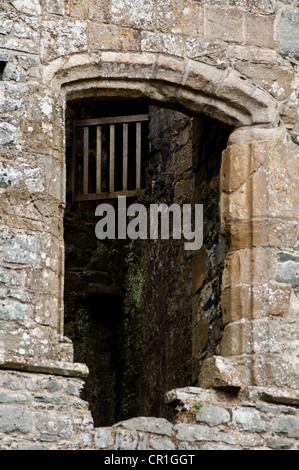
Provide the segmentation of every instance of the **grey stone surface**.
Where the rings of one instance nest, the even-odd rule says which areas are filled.
[[[6,273],[1,273],[0,271],[0,286],[11,287],[18,287],[20,284],[19,280],[14,276]]]
[[[38,242],[35,237],[26,235],[16,235],[18,236],[3,237],[3,245],[4,261],[11,263],[24,264],[35,265],[37,258]]]
[[[112,436],[111,430],[108,428],[102,427],[104,428],[97,428],[95,431],[95,444],[96,448],[101,449],[107,448],[113,445],[114,444],[114,440]]]
[[[62,439],[71,439],[73,435],[73,429],[72,424],[70,418],[63,416],[56,416],[52,413],[36,413],[36,428],[38,432],[38,438],[42,441],[53,442],[58,441]]]
[[[27,310],[27,306],[18,302],[10,300],[5,300],[0,302],[0,319],[10,321],[23,320],[26,318]]]
[[[4,166],[2,162],[0,164],[0,187],[5,188],[15,185],[19,183],[22,177],[22,175],[20,171],[10,166]],[[1,94],[0,97],[1,99]]]
[[[230,420],[230,416],[229,412],[225,409],[217,406],[211,405],[203,405],[197,413],[196,416],[196,421],[203,422],[207,423],[210,426],[216,426],[220,424],[229,422]]]
[[[124,425],[127,428],[134,430],[149,432],[157,434],[161,434],[169,436],[173,436],[173,427],[171,423],[167,420],[163,418],[145,417],[136,417],[118,424]]]
[[[278,27],[278,35],[279,45],[282,52],[297,60],[299,59],[299,12],[294,10],[284,9],[281,16]]]
[[[56,381],[54,380],[50,380],[45,384],[44,389],[50,391],[50,392],[54,392],[58,391],[62,389],[62,385]]]
[[[149,442],[150,447],[154,450],[175,450],[175,446],[174,443],[167,439],[159,438],[155,439],[150,439]]]
[[[138,440],[138,436],[137,433],[138,432],[119,429],[116,434],[116,440],[115,449],[118,450],[136,450]]]
[[[22,82],[22,83],[26,82],[26,75],[23,69],[20,67],[11,63],[8,63],[5,68],[3,72],[2,79],[4,81],[9,81]]]
[[[232,411],[233,416],[232,417],[232,424],[233,426],[237,425],[241,425],[242,429],[246,431],[250,431],[259,433],[268,430],[269,426],[268,424],[261,421],[260,413],[256,410],[247,409],[240,407],[235,407]]]
[[[31,399],[30,395],[26,394],[17,393],[5,392],[0,392],[0,403],[27,403],[31,402]]]
[[[21,99],[17,99],[6,96],[5,97],[3,93],[0,93],[0,113],[11,113],[12,111],[16,111],[22,108],[22,101]]]
[[[22,433],[30,433],[32,425],[31,418],[31,412],[25,408],[21,406],[4,406],[0,408],[0,431],[5,433],[18,431]]]
[[[293,416],[282,416],[284,417],[280,417],[277,423],[276,430],[277,433],[283,434],[288,437],[290,438],[294,438],[299,439],[299,417]]]
[[[8,297],[10,297],[22,301],[20,302],[28,303],[30,300],[26,292],[18,290],[13,289],[8,292]]]
[[[12,29],[13,25],[13,21],[5,18],[1,18],[0,21],[0,34],[5,35],[10,33]]]
[[[278,256],[278,261],[276,269],[276,279],[278,282],[290,284],[293,286],[299,286],[299,257],[280,253]]]
[[[177,433],[176,435],[177,439],[185,441],[192,441],[190,442],[199,441],[221,441],[221,436],[219,432],[211,429],[206,426],[201,425],[185,424],[177,424],[174,428]]]
[[[269,448],[278,450],[281,449],[290,449],[293,445],[293,441],[285,439],[272,437],[272,438],[267,439],[266,441]]]
[[[16,9],[21,12],[31,15],[40,15],[41,13],[41,5],[39,0],[12,0],[12,2],[11,2]]]

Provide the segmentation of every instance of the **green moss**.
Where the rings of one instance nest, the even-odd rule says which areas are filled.
[[[128,294],[130,299],[132,303],[138,310],[141,308],[143,301],[143,295],[144,279],[142,270],[138,269],[137,270],[129,275],[128,282]]]
[[[144,280],[144,276],[142,266],[142,261],[137,252],[132,251],[127,255],[126,262],[128,267],[127,286],[127,293],[128,299],[130,304],[138,310],[142,307],[143,300]]]
[[[65,302],[65,334],[68,338],[72,340],[74,347],[74,361],[76,362],[85,363],[86,353],[87,335],[89,323],[89,313],[88,309],[79,303],[75,295],[68,297]]]

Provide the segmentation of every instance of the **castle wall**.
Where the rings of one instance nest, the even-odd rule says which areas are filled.
[[[195,116],[202,115],[221,121],[233,129],[222,157],[219,183],[221,231],[230,241],[229,251],[225,253],[221,291],[221,318],[223,334],[214,354],[208,355],[200,371],[194,365],[195,375],[200,372],[197,384],[201,387],[224,387],[236,389],[249,386],[285,388],[294,392],[298,389],[298,287],[299,283],[298,228],[298,146],[299,140],[298,103],[299,12],[297,1],[187,0],[165,1],[89,0],[2,0],[0,14],[0,215],[0,364],[7,374],[56,374],[60,381],[87,376],[87,367],[73,362],[73,344],[64,334],[64,312],[63,295],[64,259],[63,217],[65,206],[65,109],[67,100],[94,96],[140,98]],[[193,257],[193,301],[194,351],[199,357],[206,347],[206,317],[198,307],[202,302],[201,292],[208,289],[209,275],[206,260],[215,256],[205,247]],[[197,202],[202,202],[202,180],[196,190]],[[226,371],[219,367],[218,354],[225,359]],[[10,433],[3,424],[3,434],[9,441]],[[7,418],[4,410],[0,422],[0,428]]]

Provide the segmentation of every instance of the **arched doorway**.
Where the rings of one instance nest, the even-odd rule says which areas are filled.
[[[194,116],[204,115],[233,129],[240,128],[240,133],[235,133],[236,136],[245,131],[246,140],[245,145],[250,145],[250,134],[253,140],[263,139],[263,134],[255,126],[275,128],[277,124],[274,102],[268,95],[234,72],[228,73],[204,64],[162,56],[155,57],[150,54],[141,54],[103,53],[99,64],[90,63],[90,57],[81,58],[81,65],[76,67],[74,61],[66,62],[62,68],[60,63],[52,64],[51,69],[54,90],[62,90],[67,102],[80,99],[86,100],[91,97],[95,99],[145,99],[155,106],[161,106]],[[227,324],[226,329],[226,354],[236,357],[236,365],[250,372],[244,374],[245,382],[250,383],[252,363],[250,357],[247,362],[241,358],[239,363],[238,355],[242,348],[227,348],[229,344],[243,343],[243,329],[237,328],[237,336],[229,343],[231,333],[238,325]],[[222,233],[231,234],[229,207],[222,202],[220,207]],[[202,270],[196,273],[196,266],[207,267],[207,252],[198,254],[195,264],[195,276],[198,276],[198,284],[202,288]],[[226,178],[231,177],[230,166],[234,164],[234,155],[229,150],[226,154],[225,167],[220,176]],[[226,284],[232,273],[233,266],[228,262],[225,267],[226,297],[232,290],[232,284]],[[241,311],[240,315],[247,318],[251,314]],[[219,324],[214,330],[214,338],[219,332]],[[225,191],[221,183],[221,198]],[[230,304],[227,308],[234,309],[234,305]],[[193,330],[193,341],[195,341],[195,330]],[[194,362],[198,364],[198,356]],[[192,370],[196,371],[196,364]],[[250,126],[253,126],[251,135]],[[251,203],[247,201],[248,208]],[[246,130],[249,125],[248,134]]]
[[[100,145],[101,151],[113,157],[106,174],[101,177],[103,192],[99,194],[84,194],[82,187],[79,195],[73,194],[70,186],[65,222],[66,260],[65,281],[65,333],[73,340],[76,362],[85,362],[91,371],[84,390],[84,397],[89,403],[96,425],[110,425],[118,421],[141,415],[171,417],[170,409],[164,404],[164,396],[168,390],[195,384],[204,358],[218,353],[223,329],[220,304],[222,274],[228,243],[220,227],[220,177],[221,155],[226,146],[230,128],[212,119],[191,115],[152,104],[150,100],[80,100],[68,101],[67,158],[73,156],[75,144],[77,156],[76,165],[80,168],[84,167],[84,151],[87,147],[86,135],[77,131],[74,144],[74,119],[78,126],[92,124],[113,126],[114,143],[104,149],[104,129],[99,132],[102,137]],[[184,250],[184,239],[171,239],[121,240],[96,240],[95,233],[96,222],[95,209],[99,203],[108,202],[117,209],[117,196],[127,194],[127,208],[132,201],[141,204],[150,212],[151,205],[185,205],[204,204],[204,246],[197,252]],[[118,152],[118,148],[130,147],[130,134],[127,142],[117,126],[124,128],[123,121],[128,109],[137,120],[146,115],[149,119],[142,143],[142,189],[135,195],[119,189],[117,170],[123,177],[123,166],[117,161],[123,158],[123,152]],[[97,152],[93,148],[97,133],[89,131],[89,164]],[[114,170],[113,191],[108,192],[103,180],[108,180],[112,164]],[[128,166],[136,154],[136,138],[127,154]],[[69,165],[68,182],[74,182],[73,166]],[[82,171],[78,170],[77,179],[83,181]],[[135,135],[136,126],[131,123]]]

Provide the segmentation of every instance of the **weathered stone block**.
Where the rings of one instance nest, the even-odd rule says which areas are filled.
[[[299,437],[299,417],[291,416],[287,416],[283,417],[280,417],[277,423],[276,428],[276,433],[285,435],[290,438],[294,438],[298,439]]]
[[[248,431],[260,433],[269,430],[270,426],[269,423],[262,423],[260,413],[256,410],[252,410],[239,407],[235,407],[232,411],[233,412],[232,419],[232,423],[234,426],[239,425],[241,426],[243,430]]]
[[[6,433],[15,432],[19,432],[27,434],[31,431],[32,425],[32,419],[30,410],[27,409],[21,406],[10,406],[8,407],[0,407],[0,431]]]
[[[63,439],[71,439],[74,433],[72,424],[71,419],[65,416],[58,416],[52,413],[42,413],[40,412],[35,414],[36,421],[35,421],[38,439],[42,441],[51,442],[56,442]]]
[[[1,113],[5,113],[20,110],[23,104],[22,99],[19,99],[8,96],[8,92],[9,90],[7,86],[7,84],[3,83],[0,82],[0,111]]]
[[[230,42],[243,42],[243,12],[237,9],[223,8],[211,6],[207,6],[205,10],[205,21],[206,25],[205,32],[205,39],[211,41],[218,40]]]
[[[280,354],[259,354],[261,355],[256,355],[253,364],[254,383],[259,386],[266,387],[277,387],[281,389],[285,388],[298,389],[299,385],[298,374],[298,367],[291,356]]]
[[[155,4],[153,0],[135,0],[133,4],[130,0],[111,0],[111,12],[112,22],[120,24],[124,26],[130,26],[136,28],[153,29],[154,19],[154,10]]]
[[[282,52],[297,60],[299,59],[299,12],[293,10],[287,9],[283,9],[280,20],[278,26],[278,38],[280,49]]]
[[[6,18],[1,18],[0,21],[0,34],[5,35],[5,34],[9,34],[11,32],[13,25],[13,21]]]
[[[13,125],[8,123],[2,122],[0,124],[0,147],[3,147],[9,144],[15,143],[17,138],[17,128]]]
[[[95,431],[95,444],[96,448],[101,449],[108,448],[114,444],[114,440],[112,436],[111,430],[108,428],[103,428],[105,427],[101,428],[97,428]]]
[[[262,64],[250,64],[244,61],[236,63],[235,67],[238,71],[252,80],[267,91],[279,101],[284,100],[292,93],[293,89],[292,83],[294,76],[292,69],[290,69]]]
[[[45,0],[44,6],[45,6],[46,11],[50,12],[48,13],[53,13],[59,15],[64,15],[65,13],[65,0]]]
[[[173,428],[171,423],[167,420],[163,418],[145,417],[136,417],[138,418],[133,418],[129,420],[123,421],[117,425],[122,425],[129,429],[139,431],[147,432],[164,435],[171,437],[173,436]]]
[[[25,13],[29,15],[40,15],[41,13],[41,7],[40,0],[13,0],[12,3],[15,8],[19,11]]]
[[[223,331],[223,335],[221,345],[221,354],[226,357],[243,354],[248,354],[252,353],[251,335],[252,331],[251,323],[241,320],[240,322],[236,322],[228,324]]]
[[[184,53],[184,45],[183,38],[179,35],[171,34],[167,33],[158,33],[142,31],[141,34],[141,52],[148,52],[163,53],[172,55],[180,57],[183,57]]]
[[[116,434],[116,441],[115,446],[116,450],[136,450],[137,445],[138,441],[138,436],[137,432],[133,431],[122,430],[118,430]]]
[[[20,321],[25,319],[26,318],[27,310],[27,306],[18,302],[10,300],[5,300],[1,302],[0,303],[0,319],[2,320],[13,321]]]
[[[267,446],[272,449],[276,450],[289,449],[293,446],[293,441],[285,439],[277,438],[274,437],[272,438],[267,439]]]
[[[88,44],[87,35],[87,25],[85,22],[78,20],[73,20],[66,23],[48,20],[43,22],[43,25],[41,39],[41,56],[44,61],[52,60],[65,55],[87,51]]]
[[[204,422],[213,427],[214,426],[218,426],[218,425],[226,423],[230,421],[230,413],[224,408],[218,406],[210,405],[206,405],[204,404],[197,413],[196,416],[196,421],[200,422]]]
[[[221,300],[221,305],[224,325],[242,319],[242,318],[247,319],[251,318],[252,310],[252,294],[250,286],[233,286],[222,291]]]
[[[213,357],[206,359],[203,364],[202,370],[198,378],[199,383],[202,388],[240,388],[242,384],[242,378],[240,374],[234,365],[233,361],[227,358],[219,356],[213,356]]]
[[[0,187],[3,188],[7,188],[11,186],[18,185],[22,177],[22,172],[17,169],[16,169],[11,166],[4,166],[2,162],[0,162]]]
[[[29,403],[31,402],[31,398],[30,395],[26,394],[18,393],[4,392],[0,392],[0,403],[4,404],[5,403]]]
[[[0,273],[0,286],[11,287],[18,287],[20,284],[20,282],[18,278],[10,274],[4,273]]]
[[[3,245],[4,261],[8,263],[27,264],[31,265],[35,265],[37,260],[38,246],[38,242],[35,236],[30,236],[23,234],[25,235],[20,235],[7,237],[3,237]]]
[[[161,438],[157,438],[155,439],[150,439],[149,442],[150,447],[155,450],[175,450],[175,444],[169,440]]]
[[[276,219],[267,219],[261,220],[257,220],[238,222],[228,225],[227,230],[230,236],[230,247],[232,251],[240,249],[265,246],[282,247],[292,249],[296,243],[297,233],[297,229],[296,224],[292,221],[284,221]]]
[[[299,257],[293,255],[280,253],[276,256],[278,257],[278,261],[276,269],[276,281],[283,283],[290,284],[295,287],[295,286],[299,286]]]
[[[256,46],[261,47],[266,47],[270,49],[274,49],[276,47],[274,37],[275,15],[270,15],[266,16],[252,13],[245,15],[245,40],[247,44]]]
[[[185,424],[181,423],[183,424],[178,424],[174,426],[174,430],[176,431],[176,435],[177,439],[185,441],[192,441],[190,442],[199,441],[216,441],[216,442],[221,440],[221,434],[217,431],[211,429],[205,426],[199,425]]]
[[[276,353],[276,354],[283,353],[284,349],[282,328],[281,327],[281,321],[278,319],[265,319],[258,321],[254,321],[252,324],[252,346],[255,353],[259,354]]]
[[[264,283],[275,278],[275,266],[276,250],[271,248],[254,248],[250,249],[240,250],[229,253],[226,259],[226,265],[223,276],[223,289],[235,285],[246,284],[248,285]]]
[[[190,37],[203,37],[203,7],[189,0],[167,0],[162,2],[158,2],[155,17],[155,21],[157,29],[163,32],[171,32],[177,34],[185,34]]]
[[[112,25],[100,24],[91,22],[89,26],[89,44],[91,49],[95,51],[103,50],[102,51],[108,50],[119,51],[138,51],[140,48],[140,34],[137,29],[127,28],[111,24]]]

